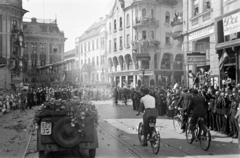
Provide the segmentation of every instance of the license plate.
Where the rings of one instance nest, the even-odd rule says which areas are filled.
[[[154,127],[156,125],[153,123],[149,123],[149,127]]]
[[[52,123],[50,122],[41,122],[41,135],[51,135],[51,134],[52,130],[51,132],[52,128]]]

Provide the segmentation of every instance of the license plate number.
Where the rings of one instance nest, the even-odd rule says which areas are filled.
[[[153,123],[149,123],[149,127],[154,127],[156,125]]]
[[[52,123],[50,122],[41,122],[41,135],[51,135],[51,134],[52,130],[51,132],[52,128]]]

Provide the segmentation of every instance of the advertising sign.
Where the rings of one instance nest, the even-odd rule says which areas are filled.
[[[193,40],[204,36],[212,34],[214,31],[214,26],[210,26],[202,29],[189,34],[189,40]]]
[[[224,18],[223,19],[224,36],[235,33],[240,31],[240,12],[238,12],[236,13],[231,15]]]
[[[190,65],[205,65],[206,63],[206,53],[198,52],[191,52],[187,53],[187,64]]]

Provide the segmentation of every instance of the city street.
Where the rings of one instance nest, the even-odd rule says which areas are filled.
[[[172,120],[160,116],[157,121],[157,125],[160,131],[161,137],[161,145],[159,155],[154,155],[149,144],[148,147],[143,147],[139,145],[136,129],[143,116],[136,116],[136,112],[132,110],[132,106],[123,106],[113,107],[111,101],[100,101],[94,102],[98,108],[100,119],[99,126],[97,129],[98,133],[99,147],[96,154],[96,158],[131,158],[136,157],[140,158],[147,157],[164,157],[168,158],[177,157],[199,157],[197,158],[220,157],[237,158],[240,156],[240,152],[236,139],[229,138],[221,134],[215,132],[211,132],[212,136],[211,148],[207,151],[202,150],[199,143],[195,142],[191,145],[187,143],[186,139],[184,134],[179,134],[174,131],[172,123]],[[27,150],[26,149],[29,138],[31,130],[31,122],[34,112],[35,111],[31,110],[27,111],[27,115],[19,114],[19,110],[1,117],[1,127],[0,131],[1,135],[4,135],[5,140],[1,141],[1,157],[8,158],[14,157],[18,158],[23,156],[25,151],[26,150],[26,158],[38,158],[38,155],[36,151],[36,136],[34,133]],[[80,157],[88,158],[88,155],[86,151],[81,151],[81,156],[77,151],[70,152],[49,153],[47,157],[61,158]],[[15,130],[13,125],[18,125],[20,130]],[[8,119],[12,120],[7,124],[3,123]],[[6,133],[6,128],[10,129]]]

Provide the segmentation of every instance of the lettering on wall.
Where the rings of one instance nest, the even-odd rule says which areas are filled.
[[[224,18],[223,19],[224,36],[232,34],[240,31],[240,12],[233,14]]]

